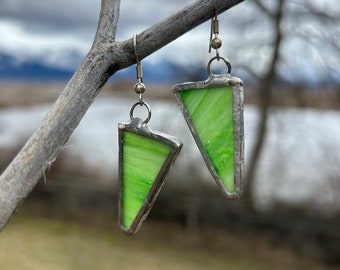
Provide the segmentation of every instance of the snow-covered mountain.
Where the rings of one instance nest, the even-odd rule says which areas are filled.
[[[74,56],[74,64],[71,66],[62,66],[44,62],[42,59],[36,58],[26,59],[22,60],[10,55],[0,53],[0,81],[37,81],[41,82],[50,81],[68,81],[74,73],[76,66],[80,64],[82,56]],[[169,84],[187,80],[191,78],[196,78],[205,79],[207,75],[205,67],[189,66],[182,66],[166,61],[157,63],[149,62],[146,59],[143,63],[143,75],[145,83],[165,84]],[[135,80],[136,76],[136,71],[134,66],[119,71],[114,75],[113,79],[122,79]]]
[[[0,80],[13,81],[48,81],[69,80],[73,74],[73,70],[69,70],[64,68],[48,65],[39,60],[40,59],[21,60],[9,55],[4,54],[0,54]]]

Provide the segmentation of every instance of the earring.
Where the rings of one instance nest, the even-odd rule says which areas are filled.
[[[149,105],[143,101],[143,94],[145,91],[145,86],[142,80],[142,67],[137,54],[137,36],[134,34],[134,51],[136,59],[136,69],[138,82],[134,87],[135,92],[139,95],[139,100],[132,107],[130,111],[130,121],[126,123],[119,123],[118,127],[119,139],[119,220],[121,228],[125,233],[130,235],[137,232],[142,223],[146,218],[152,207],[157,197],[164,182],[165,177],[172,166],[182,147],[182,142],[178,139],[172,136],[156,131],[151,130],[147,124],[151,117],[151,110]],[[145,107],[148,116],[144,120],[134,116],[134,111],[137,106]]]
[[[216,55],[209,61],[207,67],[208,77],[207,81],[189,82],[173,86],[173,90],[179,106],[205,162],[215,181],[226,197],[230,199],[234,199],[239,198],[243,191],[244,179],[244,144],[243,109],[244,98],[243,95],[243,84],[240,78],[230,77],[231,67],[229,60],[219,55],[218,49],[222,46],[222,40],[218,37],[219,31],[217,13],[211,21],[211,29],[209,51],[210,52],[212,48],[216,50]],[[227,73],[222,75],[213,74],[211,70],[211,65],[215,60],[224,62],[227,68]]]

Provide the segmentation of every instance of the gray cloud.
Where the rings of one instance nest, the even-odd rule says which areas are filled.
[[[59,0],[55,1],[47,0],[0,0],[0,33],[2,38],[0,40],[0,52],[12,55],[22,60],[34,58],[44,59],[45,62],[53,63],[57,65],[64,65],[65,60],[61,61],[68,52],[76,52],[83,56],[91,45],[97,26],[100,9],[100,0]],[[175,0],[171,1],[163,0],[145,0],[141,1],[129,0],[122,0],[120,14],[117,39],[121,40],[132,37],[133,33],[138,33],[146,28],[163,19],[185,6],[194,0]],[[68,60],[65,65],[69,65]]]
[[[25,27],[28,31],[70,31],[76,29],[83,29],[94,28],[97,23],[100,6],[100,1],[94,0],[64,0],[52,1],[32,0],[28,1],[22,0],[0,0],[0,18],[5,19],[16,20],[24,23]]]
[[[52,64],[69,65],[69,56],[78,53],[82,57],[90,47],[96,30],[100,8],[100,0],[0,0],[0,53],[12,54],[21,59],[26,59],[39,57]],[[268,20],[268,16],[264,16],[254,5],[252,1],[246,1],[220,16],[220,35],[224,43],[221,53],[230,59],[233,65],[246,66],[260,74],[266,67],[271,53],[272,25]],[[121,0],[121,9],[118,27],[117,40],[123,40],[129,38],[135,33],[139,33],[148,27],[164,19],[195,0],[145,0],[141,1],[131,0]],[[210,56],[207,51],[210,27],[209,21],[179,38],[171,44],[153,54],[147,60],[156,61],[171,60],[184,65],[189,64],[205,63]],[[307,67],[311,70],[315,70],[316,60],[310,57],[306,48],[311,45],[308,38],[293,41],[290,37],[285,39],[284,58],[285,70],[300,72],[305,72],[301,67],[301,63],[308,62]],[[337,41],[339,30],[334,30],[338,25],[324,27],[320,19],[316,25],[312,20],[305,20],[298,23],[289,16],[285,16],[284,30],[289,33],[299,29],[302,33],[313,30],[318,33],[329,32],[330,40]],[[288,2],[296,5],[285,7],[292,12],[297,12],[296,3],[305,3],[301,6],[310,7],[311,2],[317,10],[327,9],[331,12],[332,4],[327,5],[321,0],[303,0],[303,1]],[[320,52],[324,52],[322,59],[330,59],[326,64],[332,63],[334,70],[338,70],[339,57],[323,48],[332,43],[327,43],[313,46]],[[270,0],[264,0],[269,9],[276,5]],[[328,0],[337,8],[336,0]],[[319,50],[322,45],[323,50]]]
[[[0,19],[6,19],[17,20],[23,22],[27,30],[30,31],[72,31],[76,29],[92,31],[96,29],[100,8],[100,0],[60,0],[56,1],[44,0],[0,0]],[[170,15],[177,10],[183,7],[193,1],[187,0],[175,0],[171,1],[163,0],[146,0],[142,1],[124,0],[121,3],[121,8],[119,26],[122,31],[127,28],[139,28],[149,26]]]

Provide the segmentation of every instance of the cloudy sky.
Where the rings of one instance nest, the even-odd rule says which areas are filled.
[[[90,47],[96,30],[100,6],[100,0],[60,0],[56,1],[46,0],[0,0],[0,54],[3,53],[14,56],[20,61],[39,59],[45,63],[55,66],[68,67],[73,70],[79,63]],[[232,61],[232,65],[243,65],[247,64],[260,73],[266,69],[271,51],[270,42],[272,35],[270,24],[250,0],[245,2],[220,15],[220,36],[224,42],[221,52]],[[185,0],[145,0],[141,1],[129,0],[121,0],[121,10],[117,36],[117,40],[124,40],[165,18],[193,1]],[[180,64],[205,64],[211,56],[208,52],[208,47],[210,26],[207,22],[186,34],[146,59],[145,61],[158,62],[167,59],[175,60]],[[283,48],[287,52],[281,66],[281,70],[292,70],[296,72],[304,72],[304,76],[309,76],[311,72],[320,66],[320,61],[327,58],[326,65],[330,64],[333,69],[337,67],[339,58],[330,53],[320,56],[318,52],[318,45],[310,48],[299,39],[285,40]],[[300,0],[304,3],[312,3],[315,8],[333,10],[337,5],[337,0],[330,0],[326,2],[317,0]],[[318,27],[309,20],[305,27],[301,27],[301,31],[319,32]],[[303,6],[287,5],[287,9],[295,10],[299,9],[303,10]],[[285,27],[287,32],[296,26],[287,22]],[[274,2],[270,0],[264,2],[271,9]],[[246,22],[249,27],[243,27]]]
[[[56,1],[44,0],[0,0],[0,52],[15,55],[20,59],[24,60],[38,57],[43,59],[48,62],[61,65],[68,65],[70,60],[72,64],[73,51],[76,51],[83,55],[87,52],[91,45],[97,26],[98,16],[100,9],[100,0],[60,0]],[[192,1],[185,1],[147,0],[143,1],[123,0],[121,3],[121,9],[117,37],[118,41],[133,37],[133,33],[137,33],[172,14]],[[209,36],[209,32],[206,32],[203,41],[206,48]],[[151,57],[155,61],[159,58],[167,54],[167,50],[159,55]],[[189,37],[187,37],[177,42],[179,46]],[[195,40],[200,38],[193,35]]]

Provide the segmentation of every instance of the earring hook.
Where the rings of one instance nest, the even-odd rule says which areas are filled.
[[[136,68],[137,78],[140,84],[141,82],[142,84],[142,66],[138,56],[137,49],[137,34],[135,34],[134,33],[133,38],[134,54],[136,62]]]
[[[216,55],[218,61],[220,58],[218,49],[222,46],[222,40],[218,37],[219,31],[218,8],[217,10],[217,1],[215,0],[214,3],[215,14],[211,19],[211,27],[210,36],[209,49],[209,53],[211,53],[211,48],[215,49],[216,51]],[[214,37],[213,39],[213,35],[214,33]]]
[[[215,14],[211,19],[210,35],[209,44],[209,53],[211,53],[211,46],[212,48],[211,42],[213,38],[213,32],[215,35],[215,26],[217,19],[218,12],[217,9],[217,4],[216,0],[214,0],[214,8]]]
[[[137,52],[137,34],[135,34],[134,33],[133,38],[134,54],[137,65],[140,61],[139,60],[139,58]]]
[[[135,84],[134,89],[137,94],[139,94],[139,102],[142,106],[143,94],[144,93],[146,88],[143,82],[142,75],[142,65],[139,59],[137,52],[137,34],[134,34],[133,36],[133,40],[134,52],[136,63],[136,73],[138,82]]]

